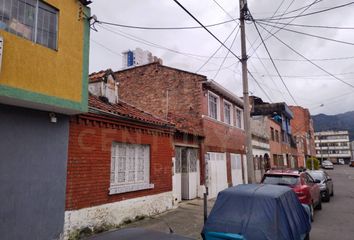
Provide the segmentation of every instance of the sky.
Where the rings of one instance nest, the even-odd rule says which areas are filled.
[[[252,22],[248,21],[246,25],[248,68],[259,84],[249,76],[249,89],[251,94],[260,97],[267,102],[285,102],[289,105],[299,105],[309,109],[312,115],[322,113],[331,115],[354,110],[354,4],[328,11],[322,10],[349,3],[349,0],[248,0],[248,6],[266,46],[280,74],[280,78]],[[146,30],[125,28],[97,23],[93,25],[98,31],[91,30],[90,45],[90,73],[110,68],[115,71],[122,69],[122,52],[139,48],[150,51],[153,55],[162,58],[164,65],[204,75],[216,81],[238,96],[242,96],[241,63],[216,40],[204,28],[181,30]],[[91,6],[91,14],[96,16],[99,21],[127,25],[150,27],[181,27],[200,26],[189,15],[172,0],[93,0]],[[204,25],[209,25],[239,18],[239,0],[178,0],[187,9]],[[237,56],[241,55],[238,19],[227,23],[207,28],[220,40]],[[291,26],[290,24],[352,28],[348,29]],[[320,36],[319,38],[288,31],[284,29]],[[267,23],[258,19],[275,18]],[[307,16],[300,15],[321,11]],[[342,42],[335,42],[327,39],[333,39]],[[268,31],[272,32],[277,38],[273,37]],[[313,4],[308,8],[301,8]],[[300,8],[302,10],[290,12]],[[214,57],[207,61],[216,52]],[[275,27],[263,24],[271,24]],[[299,15],[297,18],[290,18]]]

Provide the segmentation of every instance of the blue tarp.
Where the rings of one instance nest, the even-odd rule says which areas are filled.
[[[244,184],[229,188],[219,193],[213,208],[209,215],[202,232],[202,235],[211,232],[232,233],[242,235],[245,239],[250,240],[301,240],[306,234],[310,232],[311,226],[308,214],[299,201],[295,193],[289,187],[273,185]]]

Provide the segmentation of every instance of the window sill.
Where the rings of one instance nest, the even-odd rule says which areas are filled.
[[[109,189],[109,195],[124,193],[129,192],[139,191],[141,190],[152,189],[154,188],[154,184],[146,183],[137,183],[139,184],[135,184],[116,186],[111,186]]]

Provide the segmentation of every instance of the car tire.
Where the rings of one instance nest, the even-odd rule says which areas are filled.
[[[323,199],[324,202],[330,202],[330,195],[329,190],[327,190],[324,198]]]
[[[315,209],[317,210],[321,210],[322,208],[322,202],[321,197],[319,201],[319,202],[316,207]]]
[[[305,240],[310,240],[310,234],[308,232],[304,239]]]
[[[330,196],[334,196],[334,189],[332,189],[332,194],[331,192]]]

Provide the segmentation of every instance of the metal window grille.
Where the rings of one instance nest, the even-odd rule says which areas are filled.
[[[58,10],[39,0],[0,0],[0,29],[3,29],[11,33],[52,49],[57,49],[58,16]]]
[[[145,145],[132,144],[118,143],[113,143],[112,147],[111,166],[111,185],[126,185],[140,183],[149,183],[149,164],[150,166],[149,146]]]

